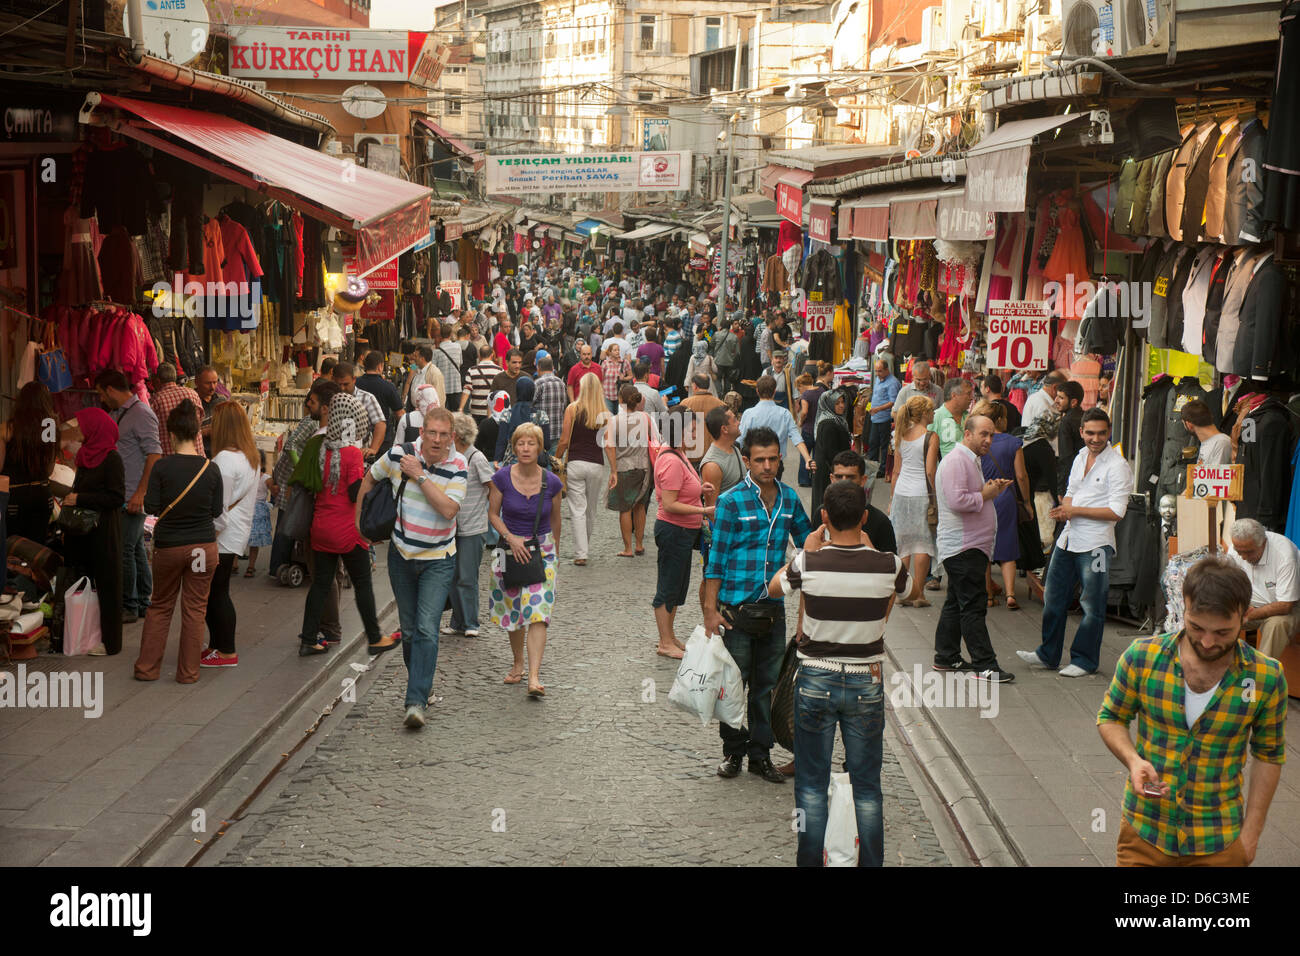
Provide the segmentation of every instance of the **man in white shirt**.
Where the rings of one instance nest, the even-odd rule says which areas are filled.
[[[1291,642],[1300,627],[1300,558],[1295,545],[1283,535],[1266,530],[1256,519],[1237,519],[1230,528],[1231,548],[1227,554],[1250,578],[1252,590],[1250,607],[1245,616],[1245,630],[1258,632],[1257,651],[1276,659]]]
[[[1071,662],[1058,672],[1065,677],[1078,677],[1097,672],[1105,619],[1110,564],[1116,549],[1115,526],[1125,515],[1134,479],[1128,463],[1110,443],[1111,423],[1106,413],[1095,407],[1083,414],[1081,429],[1084,446],[1076,456],[1070,472],[1066,494],[1059,506],[1051,510],[1050,517],[1067,523],[1051,553],[1045,587],[1041,645],[1034,651],[1017,651],[1018,656],[1029,664],[1056,669],[1061,657],[1069,608],[1077,585],[1082,587],[1080,601],[1085,616],[1071,645]]]

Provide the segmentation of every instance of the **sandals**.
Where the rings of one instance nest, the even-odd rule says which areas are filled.
[[[544,685],[537,684],[539,685],[530,685],[528,689],[528,697],[532,699],[538,699],[545,696],[546,691]]]
[[[638,556],[644,555],[646,548],[642,547],[635,549],[635,555]]]
[[[587,566],[588,561],[584,558],[577,558],[579,559],[574,559],[573,564],[576,566]]]
[[[623,558],[628,558],[635,557],[633,553],[624,552],[620,552],[615,556]]]
[[[933,606],[930,602],[924,598],[919,598],[915,599],[904,600],[900,602],[903,606],[913,608],[921,608]]]
[[[1019,604],[1014,596],[1009,596],[1007,599],[1007,607],[1009,611],[1017,611],[1021,609]]]
[[[987,607],[991,608],[1001,603],[1001,593],[991,595],[987,597]]]
[[[243,576],[245,578],[252,578],[256,576],[256,572],[254,568],[250,567],[245,572]]]
[[[658,656],[677,660],[681,660],[684,655],[684,651],[674,648],[673,651],[666,651],[660,648],[656,645],[655,649]]]
[[[512,671],[503,679],[503,684],[514,685],[523,681],[525,675],[521,672],[517,674]]]

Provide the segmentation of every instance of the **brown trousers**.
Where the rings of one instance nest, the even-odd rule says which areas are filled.
[[[1210,854],[1181,856],[1169,855],[1142,838],[1127,821],[1122,821],[1116,852],[1116,865],[1138,867],[1164,866],[1177,867],[1198,866],[1221,867],[1247,867],[1244,848],[1239,838],[1219,852]]]
[[[155,549],[153,561],[154,592],[145,618],[140,651],[134,670],[136,679],[149,681],[158,680],[178,594],[181,598],[182,623],[177,663],[176,681],[182,683],[195,683],[198,679],[201,650],[206,627],[205,619],[209,590],[219,557],[216,542],[204,544]]]

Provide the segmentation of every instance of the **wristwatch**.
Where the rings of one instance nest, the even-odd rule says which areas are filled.
[[[427,481],[428,476],[424,474],[420,474],[416,479],[417,485],[422,485]]]

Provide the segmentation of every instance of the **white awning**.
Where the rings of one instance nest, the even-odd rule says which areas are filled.
[[[1070,123],[1083,119],[1086,114],[1066,114],[1014,121],[1005,123],[966,152],[966,198],[971,205],[995,212],[1019,212],[1025,208],[1028,166],[1031,147],[1043,137]]]
[[[652,222],[631,231],[624,233],[619,239],[633,241],[642,241],[661,237],[675,230],[675,226],[668,224]]]

